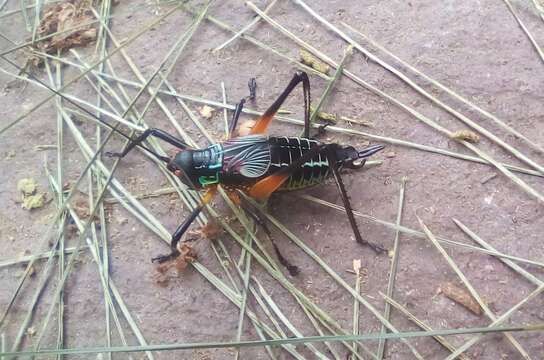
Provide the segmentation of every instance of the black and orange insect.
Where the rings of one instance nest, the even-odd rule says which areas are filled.
[[[255,79],[249,81],[250,95],[242,100],[236,107],[229,128],[229,136],[226,141],[214,144],[203,149],[193,149],[182,141],[159,129],[150,128],[128,144],[123,153],[106,153],[110,156],[123,157],[132,149],[142,143],[148,136],[156,136],[181,150],[172,158],[159,157],[167,163],[167,168],[191,187],[208,190],[201,203],[177,229],[172,236],[170,254],[153,258],[154,261],[163,262],[180,256],[177,246],[182,236],[212,197],[216,186],[220,184],[229,192],[240,190],[256,200],[262,201],[268,199],[275,191],[299,190],[322,183],[325,179],[331,176],[335,179],[357,242],[371,246],[376,252],[383,251],[381,247],[365,241],[359,231],[340,173],[341,168],[358,169],[363,167],[367,158],[384,148],[382,145],[373,145],[359,151],[351,146],[345,146],[334,143],[323,143],[310,137],[310,85],[307,73],[297,72],[281,95],[256,122],[249,135],[233,137],[241,111],[246,101],[255,97]],[[305,124],[303,137],[267,136],[266,132],[274,116],[287,97],[300,82],[303,86],[304,98],[304,114]],[[279,259],[292,273],[296,273],[296,267],[289,265],[278,251]]]
[[[137,145],[167,164],[167,168],[192,189],[207,190],[200,203],[172,235],[170,254],[153,258],[152,261],[163,262],[177,258],[180,254],[178,245],[183,235],[205,206],[213,197],[216,188],[219,184],[230,194],[235,196],[237,191],[242,191],[252,198],[261,201],[268,199],[274,192],[304,189],[321,183],[331,175],[336,181],[349,221],[357,242],[369,246],[376,252],[384,252],[384,248],[364,240],[360,233],[340,173],[341,168],[361,169],[368,158],[385,147],[381,145],[372,145],[359,151],[351,146],[345,146],[334,143],[324,143],[310,137],[310,85],[308,75],[303,72],[296,72],[289,84],[276,100],[256,122],[248,135],[235,137],[234,135],[245,101],[255,98],[256,81],[252,79],[249,83],[250,95],[242,99],[236,106],[229,128],[229,135],[226,141],[214,144],[203,149],[192,148],[181,140],[160,129],[152,128],[146,130],[136,138],[131,138],[80,105],[49,86],[11,61],[3,57],[2,58],[43,86],[96,119],[117,133],[130,140],[122,153],[107,152],[106,156],[123,157]],[[277,111],[292,91],[301,82],[303,86],[304,100],[304,132],[302,137],[268,136],[266,132]],[[162,156],[142,144],[149,136],[154,136],[176,147],[180,150],[174,157]],[[239,203],[265,230],[269,234],[266,224],[253,208],[243,203]],[[280,262],[287,267],[291,274],[296,274],[298,269],[288,263],[274,244]]]

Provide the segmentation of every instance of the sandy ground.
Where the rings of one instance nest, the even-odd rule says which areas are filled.
[[[357,27],[399,56],[497,116],[534,141],[544,147],[544,111],[543,64],[502,1],[365,1],[344,1],[307,1],[313,9],[343,30],[342,21]],[[388,144],[382,165],[343,176],[355,210],[393,223],[396,218],[401,177],[408,177],[402,225],[419,230],[417,215],[439,236],[472,244],[450,219],[457,218],[501,252],[538,261],[544,259],[542,236],[544,223],[543,206],[492,167]],[[156,269],[149,258],[167,251],[167,245],[119,205],[108,206],[111,277],[148,343],[233,341],[238,324],[238,309],[192,267],[163,287],[155,282]],[[232,104],[246,94],[249,77],[258,79],[256,109],[265,110],[289,81],[296,68],[284,60],[241,39],[215,55],[210,50],[229,38],[231,34],[204,20],[168,78],[179,92],[221,101],[221,81]],[[54,170],[55,150],[37,151],[36,146],[56,143],[56,115],[51,101],[0,137],[0,260],[12,259],[24,252],[39,253],[47,249],[39,244],[55,210],[54,202],[30,212],[21,208],[18,180],[27,176],[38,180],[41,192],[49,190],[43,166],[46,153],[49,167]],[[339,212],[284,193],[271,199],[270,212],[299,237],[349,284],[354,284],[354,276],[348,272],[354,259],[361,259],[366,273],[361,289],[364,298],[381,312],[385,305],[378,292],[386,291],[391,258],[356,244],[346,218]],[[394,298],[435,329],[487,326],[491,320],[475,315],[437,291],[447,282],[462,283],[430,241],[401,234],[399,266]],[[354,129],[469,154],[467,149],[346,78],[341,78],[324,106],[326,111],[374,123],[372,129],[353,124]],[[95,264],[87,252],[80,256],[65,289],[65,347],[105,346],[104,302]],[[456,248],[448,248],[448,252],[495,314],[501,315],[536,289],[534,285],[491,256]],[[353,298],[295,245],[275,230],[278,246],[301,270],[300,276],[287,278],[346,328],[351,330]],[[454,132],[466,126],[425,99],[382,68],[356,52],[346,61],[346,68]],[[148,79],[171,47],[193,20],[180,10],[126,47],[129,56]],[[292,2],[279,1],[269,15],[338,62],[347,44]],[[123,160],[115,177],[133,193],[149,192],[165,186],[165,179],[153,163],[136,151]],[[0,125],[4,126],[49,94],[31,85],[26,87],[1,72]],[[149,1],[122,2],[113,9],[112,29],[119,39],[125,39],[168,8]],[[317,334],[291,295],[256,264],[252,271],[288,318],[305,335]],[[524,143],[415,76],[416,82],[543,165],[544,157]],[[44,265],[36,264],[36,274],[25,285],[2,329],[9,349],[30,303]],[[141,201],[171,232],[188,213],[180,200],[173,195]],[[521,354],[501,335],[489,335],[467,352],[472,359],[521,359]],[[209,13],[240,30],[255,14],[239,0],[213,3]],[[297,57],[299,47],[262,20],[250,34],[286,54]],[[513,313],[505,324],[532,324],[544,322],[544,301],[540,295]],[[64,161],[66,181],[74,182],[85,164],[76,144],[66,129]],[[25,268],[13,266],[0,269],[0,309],[5,309]],[[358,218],[364,238],[391,248],[395,232],[379,224]],[[155,353],[155,359],[231,359],[233,350],[196,351]],[[544,25],[529,2],[513,4],[539,43],[544,45]],[[29,38],[20,15],[0,19],[0,33],[17,43]],[[544,334],[534,332],[513,335],[534,360],[544,355]],[[206,141],[172,97],[161,97],[185,131],[205,145]],[[227,280],[206,239],[194,245],[201,263],[223,280]],[[430,338],[411,341],[425,359],[444,359],[448,353]],[[31,325],[38,330],[52,299],[55,281],[51,281],[42,295]],[[516,159],[483,137],[477,146],[498,160],[522,166]],[[337,204],[342,203],[332,181],[305,192]],[[144,119],[149,124],[176,133],[162,111],[154,104]],[[346,136],[328,131],[321,140],[363,146],[368,142],[360,136]],[[389,342],[386,359],[411,359],[413,355],[401,342]],[[360,324],[361,333],[380,331],[380,323],[362,306]],[[96,96],[89,84],[81,80],[67,91],[94,103]],[[219,140],[223,130],[222,112],[217,112],[211,120],[201,119],[207,130]],[[302,118],[301,91],[295,91],[284,107],[294,112],[291,117]],[[271,134],[296,135],[301,127],[276,122],[270,129]],[[400,313],[393,310],[391,323],[403,331],[418,329]],[[41,347],[55,347],[57,321],[54,316]],[[134,80],[134,75],[119,56],[112,58],[119,76]],[[262,348],[241,350],[241,359],[263,359],[268,356]],[[314,103],[325,89],[326,81],[311,75]],[[537,191],[544,192],[544,184],[538,176],[518,175]],[[94,124],[79,121],[80,130],[94,143]],[[242,339],[257,339],[256,331],[246,320]],[[520,264],[538,278],[544,279],[542,268]],[[240,250],[226,234],[221,237],[235,255]],[[449,338],[456,347],[471,337],[467,335]],[[23,64],[26,55],[19,51],[9,57]],[[138,344],[123,320],[129,344]],[[306,359],[316,358],[305,347],[297,346]],[[122,145],[117,137],[106,148],[116,150]],[[1,37],[0,48],[5,50],[14,46]],[[77,74],[76,70],[65,68],[65,80]],[[347,349],[336,347],[341,359],[346,359]],[[90,62],[93,54],[90,48],[81,52]],[[284,351],[276,350],[279,359],[292,358]],[[25,347],[31,347],[35,338],[26,335]],[[198,114],[200,105],[189,101],[189,107]],[[118,333],[112,330],[114,344],[121,344]],[[17,9],[17,3],[9,0],[6,9]],[[217,207],[225,215],[231,215],[218,201]],[[1,68],[14,72],[4,61]],[[267,2],[255,1],[262,10]],[[45,71],[38,70],[37,75],[45,79]],[[136,106],[142,110],[146,96]],[[355,39],[366,45],[364,40],[352,33]],[[330,357],[324,346],[316,346]],[[73,236],[67,246],[76,245]],[[258,307],[250,297],[250,307]],[[375,351],[377,342],[368,344]]]

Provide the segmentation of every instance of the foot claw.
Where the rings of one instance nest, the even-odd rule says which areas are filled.
[[[250,92],[250,94],[248,98],[251,100],[255,99],[256,95],[256,89],[257,85],[256,80],[255,78],[251,78],[248,83],[248,87]]]
[[[387,250],[384,248],[378,245],[371,243],[367,242],[366,244],[373,250],[377,253],[375,254],[381,254],[386,252]]]
[[[178,255],[179,257],[179,252],[175,251],[167,255],[162,255],[152,258],[152,260],[151,260],[153,263],[156,262],[160,264],[170,260],[175,259]]]
[[[297,276],[300,272],[297,266],[292,265],[288,265],[290,266],[287,266],[288,271],[291,276]]]
[[[113,152],[107,151],[109,152],[105,152],[104,155],[108,157],[122,157],[122,154],[117,152]]]
[[[321,136],[325,134],[326,132],[326,127],[327,127],[331,124],[327,123],[319,126],[317,132],[316,136]]]

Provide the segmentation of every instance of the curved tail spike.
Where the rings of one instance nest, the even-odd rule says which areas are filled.
[[[357,151],[351,146],[339,149],[337,152],[339,151],[343,154],[339,156],[339,159],[344,159],[343,164],[344,167],[352,169],[360,169],[365,165],[366,159],[385,148],[385,146],[380,144],[367,147],[360,151]]]

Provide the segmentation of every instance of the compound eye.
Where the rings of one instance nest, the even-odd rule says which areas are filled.
[[[174,170],[174,174],[178,177],[181,178],[182,176],[182,171],[178,169],[176,170]]]

